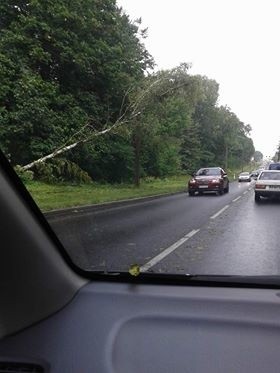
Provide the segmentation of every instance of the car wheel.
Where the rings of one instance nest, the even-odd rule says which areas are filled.
[[[195,192],[193,191],[189,191],[189,196],[194,196]]]
[[[255,202],[260,202],[260,195],[257,193],[255,193]]]
[[[224,189],[220,189],[218,193],[219,195],[223,195],[224,193]]]
[[[228,193],[229,191],[229,183],[228,183],[226,188],[224,188],[224,193]]]

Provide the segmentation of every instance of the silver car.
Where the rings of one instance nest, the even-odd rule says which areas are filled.
[[[239,174],[238,179],[239,182],[245,181],[250,182],[251,180],[251,176],[249,172],[243,172]]]
[[[261,197],[280,197],[280,171],[278,170],[262,170],[255,184],[255,201],[258,202],[260,201]]]

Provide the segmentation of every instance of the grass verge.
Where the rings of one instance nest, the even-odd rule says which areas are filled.
[[[113,185],[107,184],[99,184],[95,183],[87,185],[55,184],[51,184],[35,181],[30,181],[25,183],[28,190],[42,211],[48,211],[56,209],[102,203],[129,199],[134,198],[178,192],[186,190],[186,183],[190,177],[185,175],[180,175],[162,179],[148,178],[142,181],[140,187],[138,188],[130,184],[117,184]],[[236,180],[239,172],[235,170],[227,171],[230,181]]]
[[[56,209],[60,209],[70,207],[87,205],[128,199],[140,197],[157,195],[161,194],[178,192],[186,190],[186,183],[189,177],[183,175],[162,179],[151,179],[143,180],[139,188],[132,185],[126,184],[111,185],[107,184],[104,185],[100,184],[81,185],[59,184],[48,184],[36,181],[28,182],[25,185],[35,201],[42,211],[48,211]]]

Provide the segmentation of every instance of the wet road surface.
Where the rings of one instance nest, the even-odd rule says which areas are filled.
[[[45,215],[73,260],[81,267],[90,270],[127,271],[131,264],[136,263],[141,266],[142,271],[168,273],[257,275],[280,274],[280,248],[278,234],[278,229],[280,214],[280,202],[265,200],[258,205],[254,201],[253,183],[239,183],[235,182],[230,184],[230,193],[220,196],[213,194],[191,197],[184,193],[143,201],[132,201],[127,204],[121,204],[68,210],[63,213],[50,213]]]

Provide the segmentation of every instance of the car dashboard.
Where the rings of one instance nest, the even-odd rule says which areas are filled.
[[[279,372],[280,358],[279,353],[280,331],[280,298],[278,290],[253,289],[218,288],[183,286],[124,284],[95,282],[85,285],[70,303],[61,310],[47,319],[17,334],[0,341],[0,354],[2,361],[26,361],[40,364],[47,371],[58,373],[65,372],[131,373],[166,372],[266,372]]]

